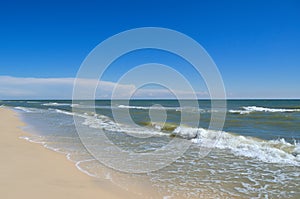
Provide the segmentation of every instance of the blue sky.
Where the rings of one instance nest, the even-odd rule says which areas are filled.
[[[27,78],[43,79],[66,78],[74,78],[83,60],[92,49],[102,41],[115,34],[129,29],[149,26],[170,28],[181,32],[193,38],[203,46],[217,64],[223,78],[227,93],[229,98],[300,98],[300,83],[299,79],[300,69],[300,1],[295,0],[279,1],[257,1],[253,0],[219,1],[173,1],[169,0],[161,1],[156,0],[152,1],[135,0],[131,1],[12,1],[0,2],[0,80],[5,76],[13,77],[14,81],[25,82]],[[43,92],[35,87],[28,84],[26,88],[22,86],[10,85],[4,78],[0,87],[0,98],[4,99],[15,98],[59,98],[58,94],[48,95],[44,86]],[[114,75],[120,70],[116,67],[103,80],[116,82]],[[174,63],[176,59],[163,55],[158,62],[169,63]],[[125,63],[135,63],[137,58],[141,59],[146,57],[141,54],[127,59]],[[190,80],[195,87],[199,87],[199,91],[205,88],[195,80]],[[158,57],[156,52],[146,52],[151,57]],[[181,65],[175,64],[174,68],[181,70]],[[142,59],[146,62],[154,60]],[[26,94],[26,90],[32,92]],[[25,92],[15,92],[21,90]]]

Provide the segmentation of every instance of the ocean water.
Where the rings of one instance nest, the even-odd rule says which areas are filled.
[[[197,108],[186,100],[182,107],[177,100],[131,100],[129,105],[122,101],[115,101],[101,100],[95,101],[95,109],[90,105],[90,101],[80,101],[74,102],[66,100],[30,100],[28,101],[0,101],[0,105],[10,107],[19,113],[24,121],[29,125],[25,129],[33,134],[22,138],[29,141],[39,143],[52,150],[65,154],[69,160],[73,161],[77,168],[88,175],[98,178],[105,178],[128,190],[133,182],[139,184],[140,179],[149,181],[149,185],[158,190],[161,196],[170,197],[193,198],[210,197],[206,193],[211,193],[220,198],[300,198],[300,100],[227,100],[227,109],[211,108],[211,100],[199,100]],[[88,134],[91,145],[95,151],[110,150],[99,143],[98,137],[100,133],[104,133],[115,145],[124,150],[139,153],[145,153],[157,150],[170,142],[174,137],[188,141],[191,145],[184,154],[172,163],[158,170],[144,174],[119,172],[113,169],[108,168],[94,158],[83,145],[76,130],[73,117],[77,118],[79,128]],[[220,111],[226,111],[226,120],[222,131],[208,130],[211,119],[211,113]],[[200,115],[200,122],[198,127],[188,125],[194,121],[185,121],[183,126],[181,119],[183,112],[187,112],[192,119]],[[166,121],[151,121],[151,111],[165,110]],[[202,144],[209,140],[215,141],[213,145],[208,147]],[[198,154],[204,149],[210,152],[204,157]],[[116,120],[113,116],[113,112],[117,112],[121,120]],[[135,125],[131,125],[130,120],[126,115],[128,111]],[[120,159],[119,163],[125,166],[127,160]]]

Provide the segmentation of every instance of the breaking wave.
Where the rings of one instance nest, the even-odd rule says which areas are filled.
[[[247,107],[242,107],[242,110],[229,110],[230,113],[244,114],[248,114],[254,112],[268,112],[275,113],[292,112],[300,112],[300,109],[294,109],[278,108],[268,108],[264,107],[250,106],[245,106]]]
[[[77,104],[62,103],[57,103],[55,102],[51,103],[53,102],[49,103],[45,103],[41,105],[46,106],[69,106],[74,107],[72,106],[77,106]]]
[[[131,109],[149,110],[151,109],[156,110],[168,110],[181,111],[185,110],[183,111],[198,112],[209,112],[209,110],[205,110],[200,108],[194,107],[167,107],[151,106],[134,106],[122,105],[118,105],[118,108]]]
[[[87,113],[82,114],[56,109],[50,109],[58,113],[69,115],[75,115],[84,118],[83,125],[86,125],[92,128],[99,128],[108,131],[121,132],[126,133],[147,134],[157,136],[177,136],[184,139],[188,139],[192,142],[199,145],[199,147],[207,147],[207,143],[216,142],[212,147],[223,150],[227,150],[237,156],[241,156],[251,158],[268,163],[278,163],[296,166],[300,166],[300,143],[295,141],[293,144],[285,141],[283,138],[275,140],[264,140],[248,136],[244,136],[222,131],[223,132],[199,128],[192,128],[184,126],[177,126],[174,124],[163,124],[156,123],[149,125],[145,124],[139,128],[128,126],[129,125],[115,123],[112,119],[106,116],[97,114],[92,115]],[[40,109],[20,107],[14,107],[17,109],[27,112],[36,112]],[[43,111],[49,111],[49,109]]]
[[[19,107],[14,107],[14,109],[23,111],[27,113],[40,113],[44,110],[43,109],[33,108],[24,107],[18,106]]]
[[[228,150],[232,153],[237,156],[241,156],[256,159],[264,162],[271,163],[281,163],[288,164],[296,166],[300,166],[300,143],[296,143],[292,144],[287,142],[283,138],[275,140],[263,140],[253,137],[243,136],[225,132],[221,134],[217,131],[202,129],[184,129],[179,132],[187,132],[189,136],[196,136],[192,140],[192,142],[199,144],[204,147],[206,146],[205,143],[211,143],[212,140],[217,140],[217,141],[214,147],[219,149]]]

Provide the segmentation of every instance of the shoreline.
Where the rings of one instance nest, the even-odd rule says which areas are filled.
[[[77,162],[70,160],[66,154],[47,147],[43,143],[30,140],[32,134],[25,128],[27,125],[22,119],[21,115],[9,107],[0,107],[0,131],[2,134],[2,140],[0,140],[0,153],[2,158],[6,159],[0,166],[0,197],[12,199],[22,198],[27,199],[38,199],[40,198],[51,199],[55,198],[60,199],[70,198],[79,199],[91,198],[112,199],[121,199],[125,198],[132,199],[146,198],[153,199],[166,198],[179,199],[187,197],[184,192],[174,195],[170,192],[163,190],[159,190],[152,185],[148,176],[131,176],[130,174],[114,171],[103,166],[103,172],[108,172],[110,180],[103,178],[94,177],[84,170],[80,169]],[[198,193],[193,197],[189,198],[215,198],[222,195],[225,198],[236,198],[230,196],[223,192],[217,193],[207,189],[203,189],[204,192]]]
[[[78,170],[73,162],[69,161],[63,154],[52,151],[39,144],[32,143],[22,139],[20,137],[28,135],[25,131],[20,128],[25,125],[14,111],[6,107],[0,107],[0,130],[2,138],[0,141],[0,153],[3,161],[0,165],[0,194],[1,198],[32,198],[30,199],[40,198],[51,199],[56,198],[60,199],[71,198],[108,198],[112,199],[131,198],[140,198],[136,195],[124,190],[105,179],[96,179]]]

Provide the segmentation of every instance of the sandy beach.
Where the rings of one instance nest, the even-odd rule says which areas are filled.
[[[70,198],[74,199],[93,198],[108,198],[112,199],[123,198],[139,198],[115,186],[108,181],[97,180],[88,176],[76,169],[75,165],[66,159],[63,154],[56,153],[45,148],[40,145],[31,143],[21,139],[19,137],[27,134],[19,128],[24,125],[18,118],[17,114],[11,110],[4,108],[0,108],[0,130],[1,134],[0,147],[1,160],[0,169],[0,198],[13,199],[17,198],[32,199],[43,198],[48,199],[63,199]]]

